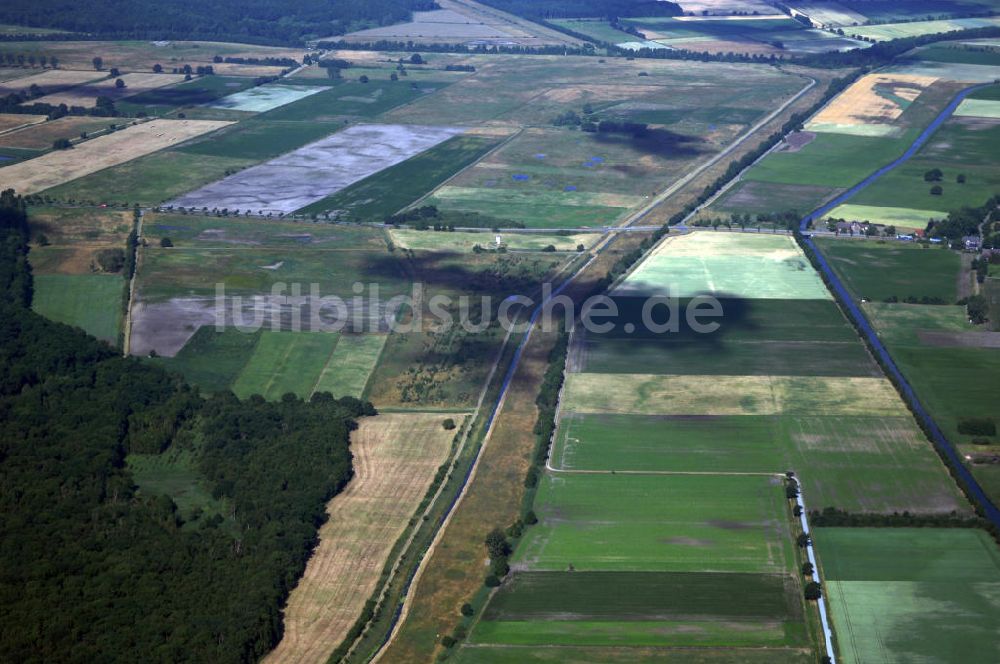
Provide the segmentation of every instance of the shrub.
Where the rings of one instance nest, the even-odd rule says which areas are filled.
[[[996,436],[996,424],[992,419],[986,418],[968,418],[959,421],[958,426],[958,432],[965,435],[984,436]]]
[[[446,418],[442,423],[443,429],[448,430],[453,430],[457,427],[454,419],[450,418]]]
[[[820,584],[812,581],[805,585],[804,592],[805,599],[814,601],[819,600],[822,596],[822,590]]]
[[[474,615],[474,609],[470,603],[464,603],[461,608],[460,611],[462,615],[468,617]]]
[[[447,635],[441,639],[442,645],[446,648],[453,648],[457,643],[456,639],[451,636]]]
[[[934,185],[930,190],[930,194],[932,195],[939,196],[943,194],[943,188],[939,185]]]
[[[500,581],[494,574],[490,574],[485,577],[484,582],[485,587],[493,588],[500,586]]]

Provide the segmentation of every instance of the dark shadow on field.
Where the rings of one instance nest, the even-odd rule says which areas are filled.
[[[704,293],[708,301],[719,303],[723,314],[718,317],[699,316],[695,321],[703,323],[718,323],[718,329],[708,334],[691,326],[686,313],[699,296],[688,298],[677,298],[666,304],[657,304],[649,308],[649,322],[656,326],[670,326],[664,331],[653,329],[643,319],[643,311],[650,297],[616,296],[611,298],[619,310],[617,318],[610,321],[616,326],[607,333],[586,332],[588,340],[613,339],[630,339],[641,345],[645,342],[663,343],[668,342],[678,347],[685,346],[718,347],[732,334],[752,332],[760,329],[759,321],[750,315],[754,302],[748,299],[724,293]],[[707,311],[709,307],[701,307],[697,311]]]
[[[533,297],[540,287],[542,278],[521,272],[513,273],[506,269],[499,259],[504,256],[516,256],[516,254],[485,254],[481,255],[438,252],[417,252],[404,259],[397,253],[378,256],[366,264],[360,278],[364,280],[374,281],[399,278],[402,265],[413,281],[422,284],[426,294],[433,295],[435,291],[460,292],[479,295],[492,295],[504,297],[517,294]]]
[[[656,128],[648,130],[637,136],[618,133],[596,133],[591,135],[597,143],[608,145],[620,145],[629,146],[640,152],[666,158],[671,157],[692,157],[711,152],[709,148],[703,146],[705,139],[675,132],[664,128]]]

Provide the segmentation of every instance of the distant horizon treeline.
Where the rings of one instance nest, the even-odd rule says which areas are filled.
[[[278,44],[300,44],[307,39],[343,34],[356,29],[397,23],[408,19],[412,12],[437,8],[434,0],[322,0],[306,3],[287,0],[204,0],[198,3],[161,3],[148,0],[94,0],[84,3],[67,0],[51,0],[45,3],[0,3],[0,23],[35,28],[53,28],[117,39],[163,39],[248,40]],[[41,36],[47,39],[61,39],[66,37],[57,34]]]

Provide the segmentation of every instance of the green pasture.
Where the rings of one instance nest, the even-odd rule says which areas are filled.
[[[97,204],[104,202],[123,202],[148,206],[159,205],[183,193],[213,181],[221,179],[231,172],[252,165],[253,161],[248,159],[194,154],[171,150],[156,153],[88,175],[47,190],[46,195],[61,200],[87,201]]]
[[[209,140],[197,140],[177,149],[178,152],[196,156],[200,159],[207,157],[247,160],[251,162],[264,161],[275,157],[321,139],[343,128],[343,122],[320,121],[312,122],[298,121],[294,122],[265,120],[266,114],[263,114],[227,128]],[[313,97],[323,96],[321,92]],[[310,97],[301,101],[309,101]]]
[[[863,299],[881,301],[894,296],[901,300],[911,296],[920,299],[924,297],[938,298],[951,305],[956,300],[960,263],[959,254],[941,246],[929,246],[891,241],[859,240],[840,240],[828,238],[817,238],[818,246],[855,296]]]
[[[552,465],[557,469],[588,471],[623,471],[721,473],[794,471],[803,483],[806,498],[812,508],[835,507],[851,511],[892,512],[943,512],[963,508],[965,504],[930,444],[909,416],[843,418],[819,413],[796,416],[664,416],[568,414],[561,419],[552,454]]]
[[[363,221],[380,221],[406,207],[464,168],[473,163],[497,144],[495,139],[476,136],[456,136],[431,149],[373,175],[298,211],[302,214],[318,214],[334,211],[345,213],[352,219]]]
[[[816,341],[809,342],[741,341],[728,341],[707,335],[702,341],[696,337],[684,341],[636,339],[608,339],[592,335],[586,341],[582,371],[593,373],[632,373],[745,375],[850,376],[870,376],[878,374],[878,368],[871,360],[864,346],[856,340],[844,342]]]
[[[465,253],[471,252],[475,246],[491,248],[496,246],[496,234],[490,228],[479,232],[437,232],[425,230],[393,229],[389,231],[392,242],[399,247],[420,251],[435,251]],[[589,248],[603,236],[599,233],[527,233],[508,232],[500,234],[504,246],[510,251],[541,251],[551,245],[558,251],[576,251],[579,245]]]
[[[217,331],[213,326],[201,326],[173,358],[157,358],[152,361],[181,374],[190,382],[208,392],[219,392],[231,389],[233,383],[249,361],[260,339],[261,333],[244,333],[232,327]]]
[[[179,515],[187,521],[196,521],[199,517],[219,515],[225,518],[230,516],[224,499],[213,498],[211,484],[205,480],[197,468],[197,460],[192,450],[172,448],[161,454],[129,454],[126,458],[126,466],[139,489],[140,495],[168,495],[177,506]]]
[[[730,214],[763,215],[795,210],[801,216],[817,208],[843,189],[817,185],[805,185],[749,180],[740,180],[707,209],[707,216],[725,217]],[[755,227],[753,220],[747,227]]]
[[[1000,642],[996,638],[996,626],[1000,618],[1000,609],[995,598],[1000,589],[1000,551],[986,532],[972,529],[921,529],[817,528],[813,534],[826,581],[826,589],[842,659],[847,663],[913,661],[984,662],[1000,659]]]
[[[615,44],[637,40],[635,36],[612,27],[606,20],[594,19],[551,19],[551,23],[588,36],[595,40]]]
[[[788,571],[794,559],[788,527],[789,521],[782,483],[774,477],[605,474],[556,474],[546,474],[541,480],[533,508],[541,521],[528,530],[515,552],[511,565],[534,571],[694,571],[779,573]]]
[[[178,107],[185,106],[196,106],[210,103],[222,97],[243,91],[254,86],[254,80],[248,77],[214,76],[201,77],[174,85],[144,92],[116,103],[116,108],[125,112],[134,113],[141,111],[151,115],[162,115]]]
[[[312,393],[338,342],[339,335],[327,333],[293,332],[278,332],[264,331],[261,335],[248,362],[236,378],[232,389],[241,399],[257,393],[269,400],[276,400],[290,392],[307,399]]]
[[[1000,17],[986,17],[978,18],[974,17],[926,21],[919,21],[899,23],[892,23],[845,28],[845,33],[867,38],[876,41],[885,41],[925,35],[977,28],[991,27],[1000,25]]]
[[[1000,65],[1000,53],[992,50],[978,49],[972,49],[960,46],[935,45],[922,49],[918,53],[921,60],[929,61],[994,66]]]
[[[770,153],[744,176],[745,180],[828,187],[851,187],[881,166],[890,163],[902,153],[908,144],[904,139],[825,133],[817,133],[814,140],[795,152],[786,151]]]
[[[33,292],[32,307],[34,311],[51,320],[77,327],[98,338],[113,344],[117,342],[122,320],[122,299],[127,283],[120,275],[106,275],[102,274],[84,275],[36,274],[33,278]]]
[[[615,295],[661,295],[685,298],[708,293],[717,297],[756,299],[827,299],[831,297],[824,283],[790,237],[699,231],[686,238],[677,239],[677,244],[694,250],[675,251],[675,245],[666,244],[648,257],[615,289]],[[700,255],[696,250],[699,244],[709,249]]]
[[[399,106],[412,102],[446,87],[445,83],[429,82],[411,83],[404,79],[394,82],[387,80],[373,80],[366,84],[349,78],[352,71],[346,70],[345,80],[330,89],[267,112],[257,117],[266,122],[329,122],[346,117],[373,118]]]
[[[812,664],[816,659],[809,650],[798,648],[777,649],[773,648],[678,648],[563,646],[555,647],[483,645],[479,646],[467,644],[461,647],[451,661],[461,664]]]
[[[487,605],[470,638],[471,643],[552,646],[580,645],[601,646],[767,646],[802,645],[806,636],[802,618],[802,607],[794,577],[782,574],[622,572],[520,572],[512,575]]]
[[[955,115],[962,117],[966,116],[973,117],[995,119],[1000,119],[1000,101],[984,99],[965,99],[955,111]],[[997,57],[1000,58],[1000,53]]]
[[[335,397],[350,396],[361,398],[364,394],[369,378],[378,362],[387,337],[379,334],[359,335],[342,334],[339,338],[335,348],[317,379],[313,389],[314,392],[330,392]]]
[[[924,229],[930,219],[945,219],[948,213],[934,210],[922,210],[904,207],[874,206],[853,204],[849,203],[840,205],[828,214],[828,218],[852,221],[864,221],[896,227],[898,232],[904,232],[915,229]]]
[[[208,248],[273,247],[293,251],[298,249],[379,250],[386,248],[383,234],[379,229],[358,225],[322,223],[238,217],[234,216],[223,217],[192,215],[147,213],[144,217],[143,236],[156,246],[162,238],[169,238],[176,249]]]

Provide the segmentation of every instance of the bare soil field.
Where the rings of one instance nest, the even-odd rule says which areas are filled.
[[[356,125],[263,164],[245,170],[171,201],[174,207],[217,208],[263,212],[289,213],[304,207],[369,176],[428,149],[462,132],[458,127],[422,127],[403,125]]]
[[[96,82],[77,86],[63,92],[47,95],[37,100],[40,103],[59,105],[92,107],[96,105],[96,99],[101,96],[109,97],[113,100],[121,99],[183,81],[185,76],[181,74],[153,73],[128,73],[120,77],[125,84],[125,88],[116,88],[116,78],[109,78]]]
[[[447,458],[455,433],[442,428],[443,415],[431,413],[392,413],[361,419],[359,428],[352,434],[351,449],[354,456],[354,476],[344,491],[330,501],[327,507],[328,520],[319,530],[320,540],[297,587],[292,591],[284,616],[285,630],[283,639],[265,661],[286,663],[323,662],[343,640],[379,581],[386,559],[430,485],[437,469]]]
[[[139,157],[232,124],[219,121],[174,120],[158,119],[82,143],[72,149],[51,152],[31,160],[3,168],[2,187],[14,187],[21,194],[35,193],[60,184]]]
[[[35,208],[32,212],[31,227],[36,243],[31,250],[31,260],[33,271],[37,274],[91,275],[97,252],[103,249],[124,247],[126,238],[132,227],[132,213],[128,211],[114,211],[89,208],[85,209],[65,208]],[[43,236],[47,239],[47,246],[39,246],[36,239]]]
[[[52,93],[88,82],[97,80],[104,76],[101,72],[60,69],[52,69],[38,73],[10,80],[0,83],[0,96],[5,96],[14,93],[27,91],[33,85],[37,85],[44,93]]]

